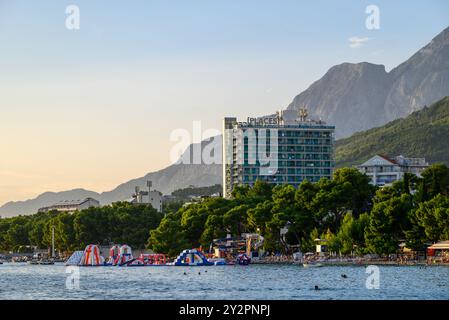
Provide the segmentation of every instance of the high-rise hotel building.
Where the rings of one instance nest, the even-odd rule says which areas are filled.
[[[332,179],[334,164],[334,135],[335,127],[328,125],[321,121],[307,120],[307,109],[300,109],[300,111],[286,110],[278,112],[274,117],[248,118],[246,122],[238,122],[236,118],[223,118],[223,196],[229,197],[235,185],[253,185],[257,179],[263,180],[271,184],[290,184],[296,187],[304,180],[316,182],[322,178]]]

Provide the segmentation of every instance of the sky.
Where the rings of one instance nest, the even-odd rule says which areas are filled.
[[[243,118],[268,114],[287,106],[294,97],[323,75],[331,66],[345,62],[369,62],[386,65],[387,72],[407,59],[449,25],[449,4],[448,0],[412,1],[371,1],[349,0],[279,1],[249,0],[213,1],[209,0],[129,1],[0,0],[0,205],[6,202],[33,198],[43,192],[83,188],[99,192],[111,190],[121,183],[170,166],[170,151],[178,141],[170,141],[170,133],[180,128],[193,132],[193,121],[201,121],[203,132],[210,128],[220,130],[223,116]],[[75,4],[79,9],[80,24],[77,30],[66,28],[66,7]],[[365,11],[370,4],[379,7],[379,29],[367,29],[365,23],[368,15]]]

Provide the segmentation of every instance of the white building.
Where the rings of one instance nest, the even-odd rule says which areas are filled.
[[[312,182],[317,182],[322,178],[332,179],[334,167],[334,135],[335,127],[322,122],[307,119],[308,112],[306,108],[302,108],[298,111],[294,110],[282,110],[274,116],[257,118],[247,117],[246,121],[240,122],[234,117],[225,117],[223,123],[223,197],[231,197],[234,186],[243,185],[253,186],[257,180],[262,180],[272,185],[287,184],[297,187],[305,180]],[[266,152],[270,149],[268,158]]]
[[[132,198],[128,201],[134,204],[151,204],[151,206],[159,212],[162,212],[162,203],[163,195],[158,191],[140,191],[140,187],[136,187],[136,192],[132,196]]]
[[[73,212],[82,210],[87,209],[91,207],[99,207],[101,203],[97,200],[92,198],[87,198],[83,200],[67,200],[61,201],[53,205],[46,207],[41,208],[37,211],[42,212],[47,212],[55,210],[61,212],[66,212],[73,213]]]
[[[392,183],[403,179],[405,173],[411,173],[417,176],[421,176],[422,171],[426,169],[429,165],[424,158],[406,158],[402,156],[398,156],[394,158],[390,158],[382,155],[376,155],[364,163],[358,166],[359,171],[365,174],[371,178],[371,182],[373,185],[380,186],[391,185]]]

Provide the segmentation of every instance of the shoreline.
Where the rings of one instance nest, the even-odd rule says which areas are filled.
[[[394,261],[377,261],[372,261],[348,262],[343,261],[337,262],[329,262],[323,261],[318,262],[322,267],[331,266],[335,266],[335,267],[339,266],[343,267],[344,266],[367,266],[371,265],[382,266],[401,266],[408,267],[406,266],[414,267],[418,266],[421,267],[425,267],[442,266],[449,267],[449,263],[437,262],[429,264],[425,261],[421,261],[406,263],[402,263]],[[301,266],[307,262],[291,261],[267,261],[259,260],[257,261],[252,261],[251,264],[258,265],[296,265]]]
[[[440,266],[445,267],[449,267],[449,263],[438,262],[430,264],[424,262],[402,263],[391,261],[364,261],[360,262],[318,262],[322,268],[323,267],[365,267],[370,265],[381,266],[404,267],[436,267]],[[303,263],[307,262],[289,261],[267,261],[259,260],[257,261],[252,261],[249,265],[295,265],[299,267],[303,267]],[[4,264],[11,265],[23,265],[28,263],[22,261],[18,262],[4,261],[0,265]],[[63,262],[59,262],[59,264],[66,264]]]

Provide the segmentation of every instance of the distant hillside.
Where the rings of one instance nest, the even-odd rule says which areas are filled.
[[[128,181],[118,186],[112,190],[100,193],[82,189],[76,189],[68,191],[56,192],[46,192],[33,199],[23,201],[9,202],[0,207],[0,216],[5,217],[11,216],[32,214],[36,213],[39,208],[50,205],[63,200],[76,200],[91,197],[99,200],[102,205],[109,204],[116,201],[122,201],[130,198],[138,185],[142,190],[146,190],[146,181],[151,180],[153,184],[153,188],[165,194],[169,194],[174,191],[183,188],[213,186],[222,182],[222,166],[219,164],[189,164],[181,163],[171,165],[161,170],[149,173],[139,178]],[[203,149],[211,143],[211,139],[207,139],[198,144],[193,144],[189,146],[181,157],[184,160],[189,158],[192,163],[193,151],[196,147]],[[221,144],[217,150],[221,151]]]
[[[14,202],[9,202],[0,207],[0,216],[4,217],[13,216],[20,214],[29,214],[36,213],[39,208],[51,205],[63,200],[73,200],[84,199],[88,197],[99,199],[99,194],[95,192],[83,189],[73,189],[73,190],[58,192],[47,192],[43,193],[34,199],[27,200]]]
[[[210,196],[214,194],[220,193],[221,195],[222,191],[222,185],[220,184],[216,184],[212,186],[202,187],[192,187],[180,189],[173,191],[171,195],[177,198],[182,199],[187,199],[191,197]]]
[[[443,162],[449,165],[449,97],[446,97],[441,100],[431,105],[413,113],[405,119],[399,119],[389,123],[384,126],[357,133],[348,138],[343,139],[336,141],[336,159],[338,167],[348,166],[361,163],[376,154],[384,154],[393,156],[398,155],[402,155],[410,157],[424,157],[430,162]]]

